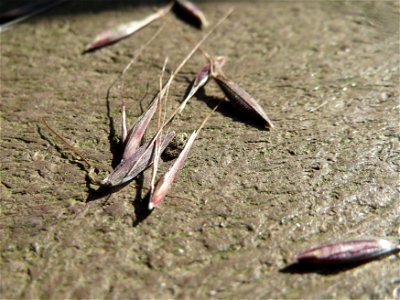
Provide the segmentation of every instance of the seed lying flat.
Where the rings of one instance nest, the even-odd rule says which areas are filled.
[[[226,96],[237,108],[248,116],[252,118],[256,122],[264,124],[269,127],[273,128],[274,126],[268,117],[263,109],[254,98],[243,89],[239,85],[223,76],[219,75],[212,76]]]
[[[32,3],[27,4],[2,13],[0,15],[0,33],[10,29],[14,25],[24,21],[36,15],[44,12],[66,1],[67,0],[46,0],[42,1],[35,1]]]
[[[193,3],[189,1],[185,0],[176,0],[175,3],[174,7],[174,11],[183,19],[187,21],[191,24],[197,27],[202,28],[206,27],[208,26],[208,22],[203,12]]]
[[[104,31],[97,36],[90,44],[85,47],[84,53],[90,52],[101,48],[115,43],[133,34],[141,29],[145,27],[154,21],[164,16],[170,10],[170,6],[166,6],[168,7],[163,8],[139,21],[133,21],[119,25],[114,28]]]
[[[335,242],[311,248],[302,252],[294,257],[294,261],[298,263],[302,263],[324,265],[337,264],[352,263],[370,260],[386,255],[400,251],[400,239],[393,240],[378,238],[370,238],[368,239],[359,239]]]

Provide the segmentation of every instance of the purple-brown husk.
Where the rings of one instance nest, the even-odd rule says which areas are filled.
[[[154,143],[147,143],[138,148],[136,152],[127,158],[121,161],[119,165],[103,180],[102,180],[99,185],[112,187],[120,185],[132,180],[138,175],[146,169],[152,165],[154,157],[152,155],[155,147]],[[173,131],[161,137],[161,141],[160,152],[162,153],[175,136],[175,132]]]
[[[200,28],[204,28],[208,26],[208,22],[204,14],[200,9],[200,8],[193,3],[189,1],[185,0],[176,0],[173,9],[176,14],[183,20],[196,27]]]
[[[166,173],[158,180],[156,184],[153,192],[149,201],[149,210],[151,210],[160,204],[163,200],[167,194],[180,170],[181,170],[184,165],[187,158],[192,145],[197,135],[196,131],[194,131],[186,143],[185,147],[181,152],[176,160],[172,164]]]
[[[296,263],[302,263],[323,265],[351,263],[375,259],[388,254],[400,251],[400,240],[393,241],[388,239],[376,238],[370,238],[366,239],[359,239],[334,242],[311,248],[300,253],[293,258]]]
[[[161,9],[154,13],[153,13],[141,20],[128,22],[128,23],[121,24],[111,29],[101,32],[91,43],[87,45],[83,53],[91,52],[99,49],[103,47],[111,45],[119,41],[128,37],[138,31],[142,29],[154,21],[162,17],[170,10],[171,6],[169,5],[166,7]]]
[[[242,112],[253,119],[257,123],[261,123],[271,128],[275,127],[266,114],[264,110],[253,97],[237,84],[234,82],[219,74],[213,76],[213,77],[225,95],[232,103],[235,106]]]
[[[211,72],[212,66],[211,68],[211,63],[207,63],[197,74],[194,80],[191,88],[188,94],[182,102],[179,108],[178,113],[181,113],[189,100],[193,97],[200,88],[205,86],[209,80],[210,78]],[[216,66],[222,68],[226,61],[225,57],[221,56],[216,58],[213,62]]]
[[[158,94],[149,106],[146,111],[140,116],[138,120],[134,126],[129,132],[126,137],[122,137],[124,149],[122,156],[122,160],[126,159],[133,155],[140,145],[141,141],[154,114],[156,110],[158,101]]]

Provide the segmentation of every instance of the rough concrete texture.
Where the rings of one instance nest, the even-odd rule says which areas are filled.
[[[399,257],[393,256],[339,272],[286,273],[280,270],[289,264],[291,256],[305,248],[328,241],[365,236],[398,236],[400,223],[399,176],[399,1],[306,1],[198,2],[211,22],[215,23],[229,7],[234,6],[236,11],[203,46],[213,54],[228,56],[225,72],[258,100],[277,127],[269,132],[256,127],[228,104],[224,104],[211,118],[195,143],[185,166],[166,200],[148,216],[142,206],[140,193],[133,183],[108,196],[90,192],[84,164],[41,124],[42,117],[83,153],[101,171],[99,177],[105,176],[112,168],[114,138],[110,133],[112,121],[119,133],[121,97],[126,101],[130,125],[140,114],[140,98],[147,104],[156,92],[164,58],[169,55],[168,72],[174,69],[192,47],[178,35],[175,27],[179,26],[194,40],[199,40],[204,33],[169,17],[176,25],[169,24],[126,75],[123,89],[116,88],[111,91],[109,115],[106,100],[107,89],[135,52],[163,23],[157,22],[130,38],[93,54],[81,55],[84,46],[101,30],[125,21],[141,18],[152,12],[152,6],[126,1],[72,1],[1,34],[1,182],[1,298],[88,298],[111,299],[132,298],[149,299],[181,298],[192,299],[216,298],[239,299],[299,298],[398,298],[400,287]],[[216,84],[211,82],[170,126],[179,133],[190,134],[223,96]],[[189,83],[206,60],[198,53],[183,69],[170,91],[168,106],[170,112],[182,100]],[[162,165],[163,170],[170,164],[166,160]]]

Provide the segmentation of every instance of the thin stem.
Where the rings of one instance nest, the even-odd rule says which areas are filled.
[[[160,136],[156,139],[155,143],[154,152],[153,150],[154,160],[152,174],[150,186],[150,194],[154,190],[156,177],[157,175],[158,168],[160,155],[161,155],[160,150],[160,145],[161,141],[160,140],[162,133],[162,129],[164,124],[162,124],[163,102],[163,98],[166,93],[162,95],[163,79],[163,78],[166,67],[168,61],[168,57],[166,57],[162,70],[159,81],[160,89],[160,96],[158,104],[158,113],[157,126],[157,130],[160,131]]]
[[[221,99],[218,104],[214,107],[212,111],[208,114],[199,127],[196,131],[196,135],[198,135],[198,134],[203,128],[206,123],[213,114],[218,108],[223,101],[224,103],[224,99]]]
[[[167,17],[165,17],[165,20],[174,26],[175,30],[176,28],[179,34],[180,34],[182,38],[186,40],[189,44],[193,45],[194,43],[194,42],[189,36],[184,33],[182,29],[178,26],[177,26],[175,22]],[[200,49],[198,49],[209,62],[211,62],[213,55],[210,54],[201,47],[198,48]]]
[[[111,84],[107,90],[107,95],[109,95],[111,90],[118,81],[122,79],[125,74],[129,69],[138,59],[144,50],[154,41],[157,36],[161,33],[165,26],[165,24],[159,28],[147,42],[138,49],[135,51],[134,56],[117,77]]]
[[[73,146],[62,136],[53,129],[47,122],[43,117],[42,121],[45,126],[55,135],[64,143],[67,148],[68,148],[84,161],[89,167],[89,168],[93,168],[92,164],[88,161],[85,157],[77,148]]]

